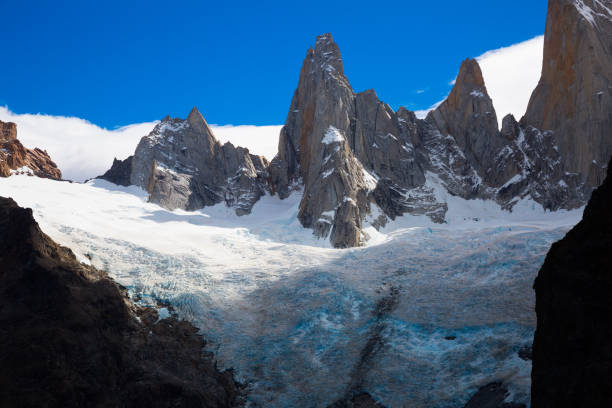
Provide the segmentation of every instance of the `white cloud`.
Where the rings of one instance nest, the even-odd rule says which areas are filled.
[[[504,116],[511,112],[518,121],[524,115],[531,95],[540,78],[542,65],[544,36],[540,36],[511,46],[489,51],[476,58],[480,65],[488,92],[493,102],[500,126]],[[417,117],[424,118],[430,110],[434,109],[444,101],[442,100],[427,109],[416,111]],[[449,83],[454,86],[455,79]]]
[[[17,123],[17,132],[19,140],[27,147],[31,148],[38,147],[47,151],[60,169],[64,178],[77,181],[82,181],[104,173],[111,165],[114,157],[123,159],[132,154],[140,138],[151,131],[156,122],[140,123],[126,126],[113,130],[104,129],[83,119],[72,117],[55,116],[40,114],[15,114],[6,107],[0,107],[0,120],[13,122]]]
[[[416,117],[419,119],[425,119],[428,113],[432,110],[434,110],[443,103],[445,99],[444,99],[437,102],[431,106],[427,109],[423,110],[418,110],[414,112]]]
[[[277,153],[278,149],[278,143],[280,132],[282,125],[257,126],[251,125],[210,125],[215,137],[222,143],[229,141],[236,146],[240,146],[248,148],[251,154],[262,155],[271,161]]]
[[[38,147],[48,152],[62,172],[64,178],[76,181],[82,181],[103,174],[111,165],[114,158],[124,159],[133,153],[140,139],[151,131],[157,121],[129,125],[113,130],[102,128],[86,120],[74,117],[55,116],[40,114],[15,114],[6,107],[0,107],[0,120],[17,123],[18,138],[25,146],[31,148]],[[276,155],[280,130],[281,126],[253,126],[247,125],[237,126],[227,125],[221,126],[211,125],[214,134],[223,143],[230,140],[234,145],[247,147],[251,153],[263,155],[270,160]]]
[[[510,46],[487,52],[477,58],[482,70],[487,90],[493,102],[500,125],[503,117],[510,113],[518,120],[524,115],[531,95],[541,76],[544,36],[539,36],[529,40]]]

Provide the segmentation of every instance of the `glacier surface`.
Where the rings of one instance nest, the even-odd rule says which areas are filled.
[[[0,195],[14,198],[20,205],[32,208],[40,227],[56,241],[73,249],[80,260],[104,269],[144,303],[168,302],[180,316],[196,324],[207,338],[221,368],[233,367],[239,379],[250,386],[249,405],[272,407],[322,407],[354,391],[366,391],[388,407],[461,407],[479,387],[493,381],[504,381],[509,387],[511,400],[529,403],[530,363],[519,358],[518,349],[531,343],[535,324],[533,281],[551,243],[561,238],[581,218],[582,210],[547,213],[530,200],[518,203],[512,213],[501,211],[493,202],[467,201],[449,195],[442,197],[449,205],[446,224],[434,224],[426,217],[402,216],[381,230],[366,229],[371,238],[367,247],[342,250],[331,249],[327,240],[318,240],[296,220],[300,196],[297,192],[284,201],[268,196],[260,199],[249,216],[240,217],[222,204],[195,212],[169,211],[147,202],[147,193],[135,187],[119,187],[98,179],[81,185],[19,175],[0,180]]]

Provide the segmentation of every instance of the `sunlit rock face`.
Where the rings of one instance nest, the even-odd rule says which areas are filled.
[[[146,189],[151,195],[151,201],[168,208],[196,209],[224,202],[239,214],[248,214],[254,204],[267,192],[285,200],[293,191],[304,191],[296,218],[318,238],[328,240],[336,248],[363,246],[370,237],[365,231],[369,225],[379,228],[403,214],[426,215],[437,224],[447,222],[448,195],[493,201],[509,212],[523,199],[531,199],[547,210],[572,209],[583,206],[594,187],[601,182],[612,147],[609,131],[612,120],[610,41],[610,7],[600,0],[551,0],[547,20],[542,78],[532,97],[525,117],[518,121],[511,115],[505,117],[499,130],[496,113],[477,61],[469,58],[461,64],[456,81],[447,99],[422,121],[404,107],[395,111],[371,90],[356,93],[345,75],[340,49],[330,34],[318,36],[314,45],[307,51],[286,120],[280,134],[278,153],[270,164],[242,148],[219,144],[200,113],[194,110],[186,120],[167,118],[140,142],[131,166],[129,182]],[[109,177],[121,181],[128,165],[118,161]]]
[[[605,0],[549,0],[544,45],[544,55],[541,79],[531,98],[526,114],[521,123],[524,127],[532,126],[543,132],[552,131],[562,158],[564,171],[577,174],[588,194],[603,181],[608,160],[612,153],[612,136],[610,132],[612,125],[612,3]]]
[[[233,146],[230,142],[220,145],[202,115],[194,108],[186,120],[166,118],[159,123],[148,136],[143,137],[137,147],[131,163],[130,183],[138,186],[149,192],[151,201],[170,209],[182,209],[193,210],[223,202],[234,209],[238,215],[248,214],[254,203],[266,192],[267,162],[264,157],[251,155],[247,149]]]
[[[375,225],[379,226],[405,213],[427,215],[436,222],[444,222],[448,206],[435,190],[440,188],[463,198],[492,199],[508,211],[520,200],[528,196],[549,210],[580,207],[585,197],[577,174],[564,172],[559,152],[553,135],[530,126],[522,126],[511,116],[504,118],[502,130],[498,129],[496,113],[486,88],[479,65],[475,60],[467,59],[462,64],[455,84],[448,98],[424,120],[417,119],[413,113],[401,108],[396,112],[380,100],[373,90],[355,93],[344,73],[339,47],[327,33],[317,38],[316,47],[308,50],[279,144],[279,152],[270,167],[272,190],[284,198],[295,188],[303,186],[305,192],[298,216],[304,227],[311,228],[318,237],[330,236],[333,245],[339,247],[360,245],[368,238],[363,232],[364,219],[371,213]]]

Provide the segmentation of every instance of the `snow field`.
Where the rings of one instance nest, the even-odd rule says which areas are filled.
[[[272,407],[295,406],[325,406],[355,387],[360,387],[388,406],[436,407],[461,406],[478,387],[494,380],[506,381],[515,400],[529,403],[530,363],[517,357],[518,348],[530,343],[535,325],[533,281],[551,243],[561,238],[581,217],[581,211],[547,213],[531,201],[518,203],[513,213],[502,212],[494,203],[443,197],[449,205],[448,222],[438,226],[424,217],[403,216],[380,231],[367,230],[374,236],[367,247],[342,250],[331,249],[327,241],[318,240],[296,220],[300,195],[296,193],[285,201],[267,195],[256,204],[250,216],[238,217],[222,204],[194,212],[168,211],[147,202],[146,192],[134,187],[119,187],[99,179],[85,184],[53,181],[21,175],[0,179],[0,195],[12,197],[22,206],[31,207],[42,229],[56,241],[73,249],[81,261],[90,261],[151,304],[157,299],[170,302],[180,316],[195,323],[207,337],[221,367],[234,367],[240,380],[250,383],[250,405]]]

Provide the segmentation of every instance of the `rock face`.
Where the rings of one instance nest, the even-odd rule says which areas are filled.
[[[612,377],[612,327],[611,323],[612,303],[609,296],[612,291],[611,253],[612,249],[612,217],[609,212],[612,199],[612,162],[609,163],[607,177],[602,186],[595,190],[584,212],[583,219],[563,239],[552,246],[535,281],[537,324],[533,348],[532,389],[532,404],[533,408],[566,406],[597,407],[612,405],[612,389],[609,382]]]
[[[151,201],[170,209],[179,208],[193,210],[223,202],[234,208],[238,215],[248,214],[256,201],[265,193],[267,186],[267,162],[264,157],[251,155],[247,149],[234,146],[229,142],[222,145],[217,141],[208,125],[198,110],[194,108],[186,120],[166,118],[159,123],[149,135],[142,138],[131,161],[130,183],[142,187],[149,192]]]
[[[364,169],[351,147],[355,142],[355,96],[344,74],[342,60],[337,46],[330,35],[318,36],[315,49],[309,49],[301,71],[298,87],[294,94],[286,123],[281,132],[279,143],[279,153],[272,163],[270,170],[272,185],[282,198],[287,196],[294,185],[303,184],[304,193],[297,216],[305,227],[312,228],[318,237],[330,236],[332,244],[337,247],[357,246],[362,242],[361,225],[368,208],[366,197],[375,185],[371,176]]]
[[[577,186],[580,180],[574,175],[564,173],[560,165],[560,157],[550,134],[539,132],[536,128],[523,129],[512,116],[505,118],[502,131],[497,128],[497,118],[477,61],[469,59],[462,63],[455,85],[448,98],[424,120],[417,119],[413,113],[401,107],[396,113],[371,90],[355,94],[344,74],[339,48],[330,35],[318,36],[314,49],[308,50],[288,115],[279,140],[279,153],[270,166],[272,189],[284,198],[295,188],[303,185],[304,193],[298,216],[304,227],[312,228],[318,237],[329,237],[335,247],[356,246],[368,238],[360,232],[367,215],[371,213],[375,227],[405,213],[428,215],[434,222],[443,222],[448,208],[446,203],[437,198],[436,187],[467,199],[493,199],[510,211],[519,198],[530,197],[548,209],[571,208],[581,205],[584,197]]]
[[[125,186],[129,186],[131,183],[132,164],[133,156],[129,156],[126,160],[119,160],[115,158],[111,167],[107,172],[97,178],[106,180],[118,185]]]
[[[231,407],[240,403],[241,390],[233,380],[231,372],[218,372],[211,355],[202,354],[203,340],[189,323],[172,318],[159,320],[155,310],[137,307],[128,300],[125,289],[117,285],[104,273],[78,262],[70,250],[58,245],[42,232],[32,216],[32,210],[18,207],[13,200],[0,197],[0,323],[0,406],[45,407],[117,406],[128,407],[152,406]]]
[[[451,135],[465,156],[468,165],[482,173],[494,166],[495,155],[506,144],[498,129],[497,118],[492,101],[487,92],[481,70],[476,60],[468,59],[462,62],[455,85],[446,100],[436,109],[429,114],[428,121],[433,124],[443,135]],[[491,180],[495,185],[501,182],[494,179],[493,175],[487,173],[487,181]]]
[[[153,201],[167,208],[194,209],[223,202],[234,207],[239,215],[248,214],[256,201],[268,191],[283,199],[296,190],[304,190],[297,217],[305,228],[311,228],[317,237],[329,239],[334,247],[360,246],[368,237],[363,231],[366,224],[377,228],[403,214],[427,215],[435,222],[444,223],[448,207],[446,193],[466,199],[493,199],[503,208],[511,212],[518,200],[530,198],[548,210],[571,209],[584,205],[594,186],[601,182],[607,157],[612,154],[612,139],[609,133],[612,118],[611,3],[598,0],[550,0],[547,24],[542,79],[532,96],[526,116],[519,123],[511,114],[503,119],[502,130],[498,129],[496,113],[477,61],[469,58],[462,63],[454,86],[447,99],[422,121],[404,107],[394,111],[371,90],[355,94],[345,74],[339,48],[329,33],[316,38],[315,46],[307,51],[286,120],[280,134],[278,153],[269,165],[263,158],[249,154],[246,149],[218,143],[201,115],[195,110],[184,120],[167,118],[140,142],[133,159],[129,182],[147,189]],[[129,163],[115,162],[106,178],[124,182]]]
[[[526,114],[521,123],[523,127],[531,126],[543,132],[552,132],[562,158],[564,171],[577,174],[580,184],[584,183],[588,193],[602,182],[605,172],[605,166],[612,153],[612,136],[610,132],[612,125],[612,3],[608,0],[549,0],[544,47],[544,60],[541,79],[531,98]]]
[[[0,121],[0,177],[7,177],[12,174],[19,173],[31,174],[44,178],[61,179],[61,173],[46,151],[36,148],[33,150],[25,148],[17,138],[17,131],[16,124],[11,122],[7,123]]]

